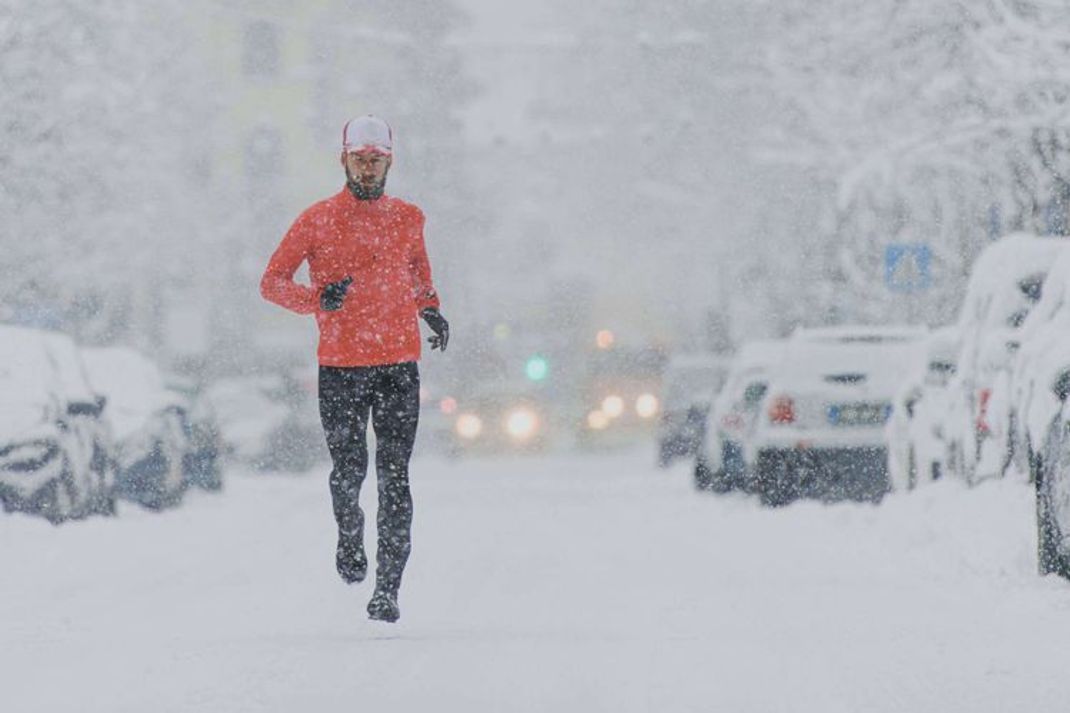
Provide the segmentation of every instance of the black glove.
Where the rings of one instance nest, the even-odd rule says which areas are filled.
[[[435,334],[428,338],[432,350],[437,349],[444,352],[447,346],[449,339],[449,325],[447,321],[436,308],[431,307],[421,310],[420,315]]]
[[[352,282],[352,277],[348,276],[342,280],[325,285],[320,297],[320,305],[322,310],[327,311],[336,311],[341,308],[349,286]]]

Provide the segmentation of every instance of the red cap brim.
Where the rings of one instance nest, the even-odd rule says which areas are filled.
[[[390,149],[375,145],[371,145],[347,146],[343,148],[344,153],[353,153],[358,154],[369,153],[387,156],[391,156],[392,152]]]

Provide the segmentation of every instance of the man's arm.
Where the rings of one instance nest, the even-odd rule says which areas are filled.
[[[425,220],[423,213],[416,208],[416,214],[413,239],[410,251],[409,267],[412,278],[415,302],[418,310],[422,311],[429,308],[438,309],[440,305],[438,295],[433,285],[430,265],[426,250],[423,232]]]
[[[272,256],[261,280],[260,287],[261,295],[267,300],[299,314],[314,314],[319,306],[319,295],[313,287],[299,284],[293,280],[293,276],[303,261],[307,259],[311,243],[310,222],[302,214],[289,230]]]

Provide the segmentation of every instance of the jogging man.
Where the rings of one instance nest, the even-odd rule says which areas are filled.
[[[272,256],[260,283],[262,297],[297,313],[315,315],[319,330],[319,399],[322,424],[333,463],[329,481],[338,532],[336,567],[343,580],[351,584],[365,579],[368,564],[363,545],[364,515],[357,501],[368,466],[367,428],[369,417],[377,438],[376,465],[378,484],[378,546],[375,591],[367,607],[371,619],[393,622],[399,618],[397,595],[411,546],[412,500],[407,472],[418,423],[420,336],[417,314],[431,327],[430,347],[444,351],[449,339],[449,325],[441,315],[423,239],[424,215],[416,206],[383,193],[393,154],[393,133],[385,121],[371,115],[350,120],[344,127],[341,161],[346,173],[346,187],[335,195],[313,205],[298,217]],[[292,277],[303,261],[308,261],[311,286],[296,283]]]

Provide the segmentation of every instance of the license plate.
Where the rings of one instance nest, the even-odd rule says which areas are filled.
[[[870,426],[884,424],[890,414],[891,408],[889,404],[859,403],[839,404],[828,407],[828,420],[830,424],[837,426]]]

